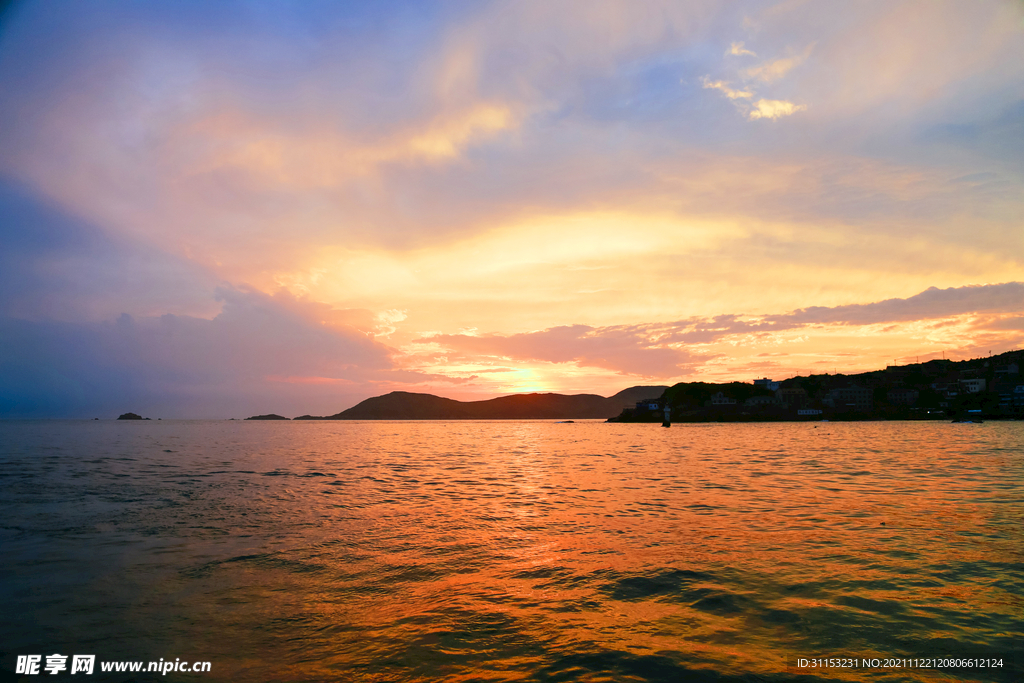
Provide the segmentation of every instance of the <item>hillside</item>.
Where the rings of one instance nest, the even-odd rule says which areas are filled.
[[[775,382],[767,379],[756,380],[762,385],[740,382],[716,383],[698,382],[680,383],[670,387],[650,409],[626,409],[612,421],[629,422],[662,422],[666,406],[673,422],[810,420],[814,419],[847,420],[882,419],[1024,419],[1024,382],[1020,370],[1024,363],[1024,351],[1014,350],[995,355],[959,361],[936,359],[914,364],[888,366],[884,369],[853,374],[830,374],[797,376]]]
[[[668,387],[662,386],[637,386],[625,390],[607,398],[592,394],[566,395],[550,393],[539,393],[512,395],[488,400],[465,402],[431,395],[406,392],[394,392],[366,400],[349,409],[322,419],[347,420],[442,420],[467,419],[606,419],[620,414],[625,407],[631,407],[641,399],[659,397]]]

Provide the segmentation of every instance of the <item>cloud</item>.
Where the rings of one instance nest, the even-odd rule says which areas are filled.
[[[804,62],[807,58],[807,54],[769,61],[759,65],[745,69],[741,73],[742,77],[747,80],[756,80],[765,83],[772,83],[784,77],[790,70]]]
[[[369,384],[379,381],[424,381],[425,375],[393,366],[392,350],[357,330],[328,326],[303,315],[301,303],[284,301],[246,289],[223,287],[216,293],[224,309],[213,319],[168,314],[156,317],[137,317],[124,314],[112,321],[84,322],[31,321],[7,317],[0,318],[0,415],[11,417],[88,417],[139,408],[168,417],[229,416],[245,410],[309,411],[311,404],[333,413],[344,398],[330,399],[338,383],[349,385],[345,393],[375,394]],[[311,378],[323,378],[323,385],[307,392],[281,387],[282,378]]]
[[[438,164],[455,160],[471,145],[516,125],[516,118],[508,107],[493,103],[479,103],[466,109],[443,113],[426,122],[418,122],[372,137],[355,138],[327,125],[295,131],[271,121],[262,121],[242,112],[216,112],[205,118],[185,123],[169,135],[188,143],[194,151],[186,157],[172,154],[166,161],[177,166],[176,173],[183,178],[227,173],[238,174],[256,189],[263,187],[302,189],[337,188],[361,177],[375,174],[388,165]]]
[[[805,61],[813,48],[813,43],[800,55],[767,61],[755,66],[743,69],[738,72],[738,77],[747,84],[741,89],[733,89],[727,81],[719,80],[712,81],[709,76],[703,76],[702,81],[704,89],[717,89],[731,100],[750,100],[757,96],[757,91],[748,84],[753,81],[766,85],[779,80],[795,67]],[[765,118],[774,119],[791,115],[798,111],[806,110],[806,105],[797,105],[787,101],[762,98],[753,103],[753,109],[746,103],[735,102],[739,111],[746,113],[748,119],[753,120]],[[726,55],[755,55],[751,52],[743,49],[743,44],[734,42]]]
[[[90,320],[113,317],[123,312],[145,315],[159,313],[214,314],[218,308],[210,297],[218,278],[207,269],[135,239],[115,239],[93,224],[68,213],[23,185],[0,177],[0,314],[29,319]]]
[[[549,363],[571,363],[581,367],[596,367],[624,374],[655,378],[677,377],[688,374],[692,366],[703,359],[697,355],[656,341],[641,327],[622,326],[598,328],[585,325],[556,326],[540,331],[510,335],[435,335],[423,338],[424,343],[436,343],[463,354],[484,355],[521,361],[539,361]]]
[[[272,262],[271,269],[297,269],[307,254],[325,243],[398,246],[445,240],[488,229],[512,212],[573,210],[593,203],[635,205],[660,201],[672,193],[657,182],[669,175],[681,188],[703,185],[701,154],[717,155],[723,165],[738,148],[750,159],[732,159],[734,177],[749,160],[768,166],[833,158],[846,147],[845,126],[871,132],[875,118],[823,117],[823,96],[858,76],[856,93],[869,96],[883,69],[859,69],[873,38],[902,39],[920,47],[947,33],[958,41],[957,72],[967,78],[962,58],[972,41],[989,49],[986,31],[997,4],[979,2],[970,13],[983,17],[950,33],[939,9],[921,8],[929,17],[928,31],[905,31],[903,21],[886,23],[889,10],[873,9],[844,14],[806,6],[758,33],[759,55],[786,55],[787,47],[820,41],[812,61],[786,75],[786,92],[771,91],[759,80],[742,83],[739,61],[726,74],[711,70],[723,52],[705,45],[728,45],[746,8],[730,10],[717,3],[649,3],[640,11],[623,2],[574,3],[572,13],[526,3],[481,5],[473,12],[407,8],[384,22],[369,21],[372,6],[333,13],[330,4],[303,3],[263,14],[176,4],[147,19],[149,10],[125,13],[85,4],[57,17],[25,2],[2,61],[0,160],[74,212],[112,231],[158,242],[167,250],[187,255],[231,282],[255,282],[250,264]],[[767,127],[743,120],[766,115],[748,104],[759,99],[812,105],[805,137],[788,139],[785,163],[775,154]],[[844,204],[809,196],[798,186],[772,200],[810,221],[826,205],[838,223],[848,222]],[[982,105],[1019,75],[1019,61],[1004,60],[965,102]],[[697,104],[704,72],[743,112],[733,121]],[[914,70],[930,67],[915,48],[897,85],[919,89]],[[943,74],[932,75],[928,92],[943,93]],[[30,36],[61,36],[61,51]],[[680,201],[688,211],[702,198],[687,192]],[[996,205],[979,199],[963,206],[990,209]],[[845,77],[818,82],[841,67]],[[967,114],[947,120],[965,124],[974,120]],[[930,147],[909,133],[911,147]],[[862,35],[846,28],[853,19]]]
[[[703,89],[716,89],[722,92],[730,99],[748,99],[753,97],[755,93],[749,90],[737,90],[730,88],[726,82],[720,80],[716,81],[711,81],[707,75],[702,78]]]
[[[753,52],[744,48],[744,42],[732,42],[730,48],[726,53],[727,55],[742,56],[755,56],[757,55]]]
[[[781,332],[814,325],[864,326],[891,323],[919,322],[968,315],[987,316],[985,324],[992,329],[1015,329],[1012,316],[1024,309],[1024,282],[1009,282],[1000,284],[974,285],[941,289],[933,287],[908,298],[896,298],[865,304],[856,304],[828,307],[808,307],[782,314],[755,316],[731,314],[707,318],[693,318],[673,323],[651,326],[651,333],[658,331],[663,342],[710,343],[732,336]]]
[[[989,323],[985,326],[989,329],[1004,330],[1019,331],[1024,332],[1024,316],[1011,316],[992,321],[985,321]]]
[[[1019,326],[1019,312],[1024,304],[1024,283],[1012,282],[1000,284],[941,289],[931,288],[912,297],[855,305],[799,309],[788,313],[759,316],[728,314],[705,318],[695,317],[671,322],[597,327],[585,325],[558,326],[536,331],[509,335],[493,334],[455,335],[437,334],[423,337],[418,343],[438,345],[463,359],[481,360],[484,356],[498,362],[517,361],[523,363],[538,362],[600,368],[622,374],[661,379],[675,379],[702,372],[720,355],[714,344],[746,345],[804,329],[865,327],[879,324],[914,323],[966,315],[987,316],[981,326],[987,331],[1016,330]]]
[[[941,289],[933,287],[908,298],[894,298],[878,302],[827,307],[809,307],[782,314],[755,316],[729,314],[706,319],[694,318],[678,322],[651,326],[651,333],[658,331],[663,342],[709,343],[732,336],[780,332],[815,325],[864,326],[891,323],[921,322],[967,315],[986,316],[985,325],[992,329],[1016,329],[1013,316],[1024,309],[1024,282],[1009,282],[1000,284],[974,285]]]
[[[754,109],[749,113],[748,118],[752,120],[760,119],[764,118],[769,119],[776,119],[784,116],[788,116],[800,111],[806,111],[807,105],[797,105],[787,101],[761,99],[754,103]]]
[[[377,313],[376,318],[377,324],[375,328],[375,333],[379,336],[390,336],[399,329],[395,325],[407,319],[407,311],[395,309],[390,309]]]
[[[811,307],[798,310],[783,316],[773,316],[769,319],[774,322],[813,323],[834,323],[848,325],[864,325],[877,323],[934,319],[974,313],[1019,313],[1024,307],[1024,282],[1009,282],[1000,284],[976,285],[942,289],[931,287],[921,293],[905,299],[895,298],[873,303],[831,307]]]

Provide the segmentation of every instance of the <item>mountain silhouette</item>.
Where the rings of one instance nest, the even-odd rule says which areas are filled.
[[[423,420],[484,419],[606,419],[619,415],[625,407],[633,407],[637,401],[661,396],[667,386],[634,386],[609,397],[592,394],[567,395],[552,393],[540,393],[520,394],[479,401],[464,402],[433,395],[398,391],[368,399],[344,411],[321,419],[346,420]]]

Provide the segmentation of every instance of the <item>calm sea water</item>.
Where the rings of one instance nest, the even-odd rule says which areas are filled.
[[[1024,423],[841,423],[684,425],[524,422],[47,422],[0,422],[1,667],[13,672],[16,654],[95,654],[98,660],[206,660],[213,666],[209,674],[29,676],[23,680],[365,681],[530,681],[1021,680],[1024,612]],[[1001,658],[1001,669],[796,669],[798,657],[941,657]]]

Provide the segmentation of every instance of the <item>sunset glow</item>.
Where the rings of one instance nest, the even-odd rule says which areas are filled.
[[[237,417],[259,412],[331,414],[386,391],[406,390],[464,399],[537,391],[612,394],[628,386],[860,371],[940,357],[959,359],[1002,352],[1024,344],[1024,4],[1007,0],[828,3],[605,2],[425,3],[88,3],[64,7],[25,0],[0,13],[0,416],[84,416],[132,408],[167,417]]]

